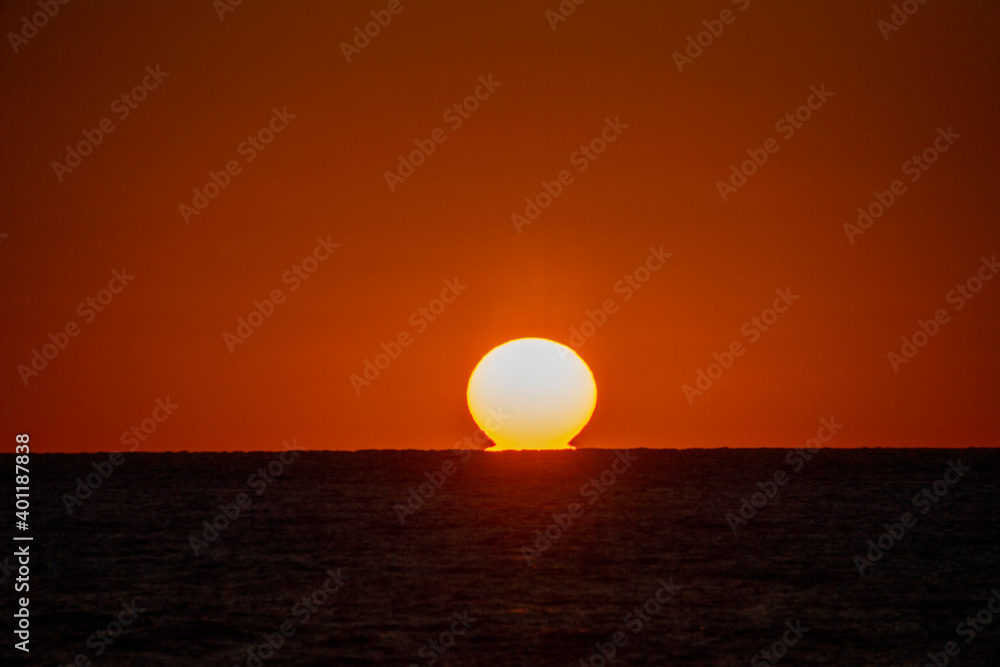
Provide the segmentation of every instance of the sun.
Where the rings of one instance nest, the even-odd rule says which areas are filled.
[[[489,351],[476,366],[470,377],[467,392],[468,405],[474,421],[496,445],[487,451],[572,449],[570,442],[588,423],[596,405],[596,383],[588,366],[573,349],[553,341],[541,338],[522,338],[507,342]]]

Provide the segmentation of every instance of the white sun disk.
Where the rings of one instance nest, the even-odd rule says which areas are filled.
[[[474,420],[496,445],[491,451],[518,449],[567,449],[572,439],[586,426],[596,405],[596,382],[586,363],[570,348],[550,340],[539,338],[522,338],[505,343],[491,350],[477,365],[470,378],[467,393],[468,404]]]

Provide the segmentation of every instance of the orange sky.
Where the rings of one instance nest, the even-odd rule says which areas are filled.
[[[244,2],[220,18],[212,2],[68,3],[33,32],[21,19],[42,10],[20,0],[0,7],[0,27],[31,38],[8,38],[2,57],[3,214],[0,243],[4,324],[2,414],[8,433],[29,432],[36,451],[123,450],[122,433],[154,417],[139,451],[276,449],[292,438],[304,449],[447,448],[476,428],[464,403],[467,378],[482,354],[508,339],[538,335],[562,342],[609,298],[616,309],[578,350],[598,379],[598,405],[580,447],[801,446],[829,416],[845,426],[830,446],[997,446],[1000,426],[998,360],[1000,281],[988,281],[960,310],[952,291],[1000,251],[996,182],[999,6],[992,2],[929,2],[891,32],[892,2],[586,2],[552,29],[549,2]],[[947,320],[897,373],[887,357],[940,308]],[[282,301],[244,343],[224,339],[255,306],[280,288]],[[349,380],[401,333],[411,341],[370,386]],[[737,340],[744,351],[700,396],[682,390]],[[899,179],[892,206],[859,236],[843,228]],[[749,152],[768,159],[723,201],[718,185]],[[798,297],[762,334],[743,327],[788,289]],[[389,23],[347,62],[343,47],[374,12]],[[670,255],[637,291],[619,282],[647,262],[651,248]],[[403,181],[385,178],[418,143],[435,148]],[[546,181],[558,197],[529,224],[514,224]],[[212,171],[225,186],[197,215],[186,212]],[[722,28],[690,63],[676,57],[700,31]],[[69,171],[65,147],[85,140],[84,130],[101,141]],[[66,346],[36,374],[26,372],[51,335]],[[949,135],[937,160],[924,171],[904,163]],[[431,320],[419,314],[444,292],[453,300]],[[609,141],[599,155],[577,152],[602,134]],[[805,122],[778,122],[796,109]],[[473,111],[447,111],[464,100]],[[167,397],[177,408],[155,410]]]

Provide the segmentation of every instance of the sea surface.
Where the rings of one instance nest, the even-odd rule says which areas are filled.
[[[106,454],[32,455],[29,531],[14,529],[13,456],[4,455],[0,503],[4,665],[311,665],[614,666],[862,665],[924,666],[935,653],[952,665],[994,667],[1000,664],[1000,616],[987,609],[993,591],[1000,588],[1000,450],[821,450],[803,455],[783,449],[679,450],[638,449],[529,453],[379,451],[335,452],[272,453],[176,454],[131,453],[112,466]],[[12,533],[34,537],[30,544],[30,654],[13,650],[14,563]],[[76,491],[89,475],[98,488]]]

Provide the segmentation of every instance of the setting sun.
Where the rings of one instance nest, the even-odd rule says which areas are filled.
[[[522,338],[505,343],[488,352],[474,369],[469,381],[467,395],[469,408],[475,421],[496,445],[487,451],[571,449],[570,442],[588,423],[596,404],[596,384],[588,365],[570,348],[550,340],[539,338]]]

